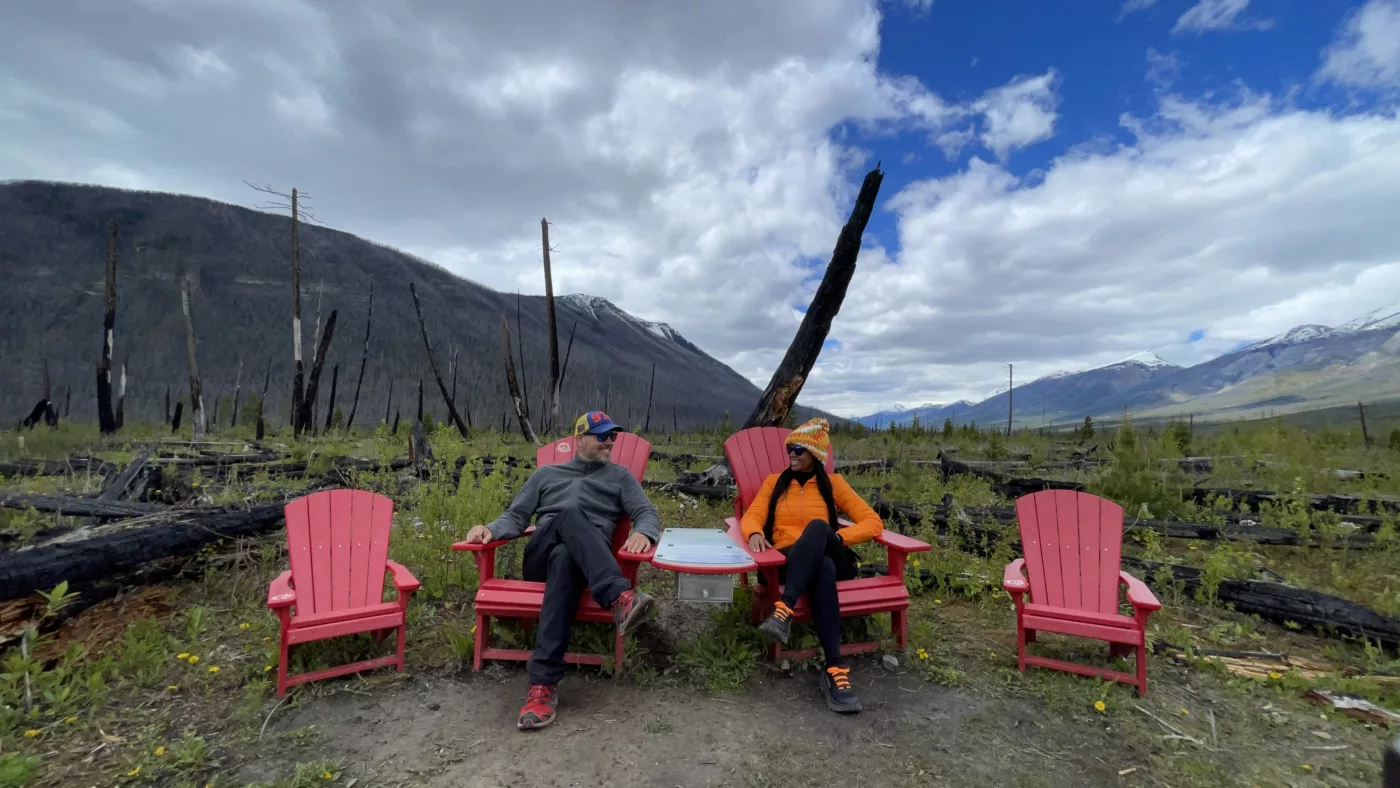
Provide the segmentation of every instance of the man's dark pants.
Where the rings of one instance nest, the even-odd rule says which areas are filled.
[[[557,684],[566,671],[565,655],[571,628],[583,588],[587,586],[594,601],[604,609],[610,608],[621,593],[631,587],[622,575],[607,534],[595,526],[577,509],[569,509],[559,513],[542,528],[537,529],[525,548],[523,570],[524,580],[546,584],[537,633],[537,644],[527,667],[530,684]]]

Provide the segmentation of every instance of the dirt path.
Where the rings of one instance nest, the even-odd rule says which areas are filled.
[[[1102,731],[1038,724],[1035,703],[989,701],[921,681],[915,675],[888,672],[871,660],[857,662],[864,713],[846,718],[826,710],[812,671],[769,677],[732,696],[708,697],[686,686],[643,687],[575,671],[562,684],[558,719],[548,729],[524,734],[513,727],[525,690],[523,672],[517,669],[423,675],[395,687],[336,692],[276,721],[271,727],[286,732],[311,726],[319,733],[310,745],[246,769],[243,779],[270,779],[269,769],[286,770],[283,759],[344,758],[346,778],[359,777],[358,785],[489,786],[650,786],[953,785],[1059,786],[1125,784],[1117,774],[1123,754]],[[1115,759],[1107,764],[1093,756],[1112,752]]]

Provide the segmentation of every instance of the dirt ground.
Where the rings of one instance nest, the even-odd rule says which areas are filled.
[[[1127,784],[1117,771],[1133,766],[1132,756],[1111,743],[1111,732],[1042,724],[1034,701],[989,701],[922,681],[902,671],[888,671],[875,660],[858,660],[854,672],[865,710],[859,715],[839,716],[826,708],[812,669],[768,676],[737,695],[709,697],[684,687],[645,688],[578,670],[561,682],[559,714],[553,726],[526,733],[513,727],[526,688],[523,669],[499,668],[476,674],[466,671],[413,677],[396,687],[334,694],[274,721],[268,733],[314,728],[316,736],[296,757],[344,758],[344,779],[360,778],[357,785],[488,786],[622,786],[981,785],[1062,786]],[[245,768],[241,779],[264,780],[286,771],[276,758]]]

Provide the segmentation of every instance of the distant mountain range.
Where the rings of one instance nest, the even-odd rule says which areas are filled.
[[[1249,418],[1276,413],[1289,413],[1363,401],[1400,398],[1400,305],[1385,306],[1337,327],[1309,324],[1237,349],[1209,361],[1185,368],[1167,362],[1147,351],[1109,365],[1072,372],[1057,372],[1015,387],[1012,396],[1014,425],[1036,426],[1082,420],[1085,416],[1113,419],[1127,411],[1136,418],[1155,419],[1192,415],[1198,419]],[[1006,424],[1009,396],[1004,392],[977,403],[930,404],[911,409],[891,409],[855,419],[868,427],[909,424],[916,415],[922,425],[938,427],[948,418],[955,423]]]
[[[198,197],[26,180],[0,184],[0,419],[13,425],[40,398],[46,361],[60,407],[71,393],[71,418],[96,421],[95,366],[100,352],[108,221],[118,223],[117,306],[114,364],[128,366],[127,418],[148,421],[163,418],[167,390],[174,399],[188,398],[188,368],[177,281],[184,272],[193,280],[194,321],[206,406],[212,416],[216,398],[222,401],[220,421],[227,424],[235,385],[241,380],[244,403],[270,373],[269,412],[284,423],[290,401],[291,353],[290,219]],[[318,422],[329,408],[332,377],[339,366],[335,406],[348,416],[364,344],[370,292],[374,292],[369,357],[355,425],[370,428],[397,411],[411,419],[421,380],[426,409],[440,421],[447,411],[428,365],[408,284],[416,283],[425,321],[445,376],[456,352],[459,400],[477,426],[514,427],[504,383],[500,321],[504,314],[517,343],[516,362],[538,428],[549,388],[545,299],[498,293],[405,253],[330,228],[304,224],[300,230],[304,359],[312,358],[318,312],[323,323],[337,309],[337,322],[319,391]],[[574,293],[556,299],[561,361],[568,354],[560,418],[569,427],[578,412],[606,408],[619,423],[642,428],[650,420],[653,431],[717,424],[727,412],[735,425],[745,420],[762,393],[755,385],[687,340],[667,324],[636,319],[602,297]]]

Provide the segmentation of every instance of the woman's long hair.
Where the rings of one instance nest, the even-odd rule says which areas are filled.
[[[768,542],[772,544],[776,508],[780,499],[787,494],[794,479],[794,472],[788,466],[779,475],[769,502],[763,531]],[[827,523],[834,529],[839,527],[831,482],[823,465],[819,463],[815,466],[814,475],[821,496],[826,506],[828,515]]]

